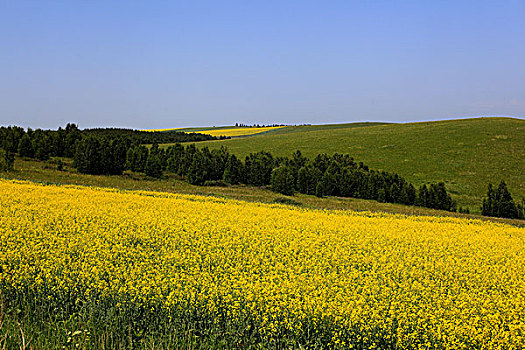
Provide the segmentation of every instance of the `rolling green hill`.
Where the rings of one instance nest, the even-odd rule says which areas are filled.
[[[288,127],[257,135],[229,140],[201,142],[199,146],[213,148],[225,146],[233,153],[243,156],[251,152],[265,150],[279,156],[289,155],[297,149],[311,158],[320,153],[347,153],[373,168],[396,172],[417,185],[429,182],[444,181],[460,205],[467,206],[474,212],[478,212],[489,181],[493,183],[506,180],[515,199],[525,198],[525,120],[510,118],[474,118],[468,119],[398,124],[364,123]]]

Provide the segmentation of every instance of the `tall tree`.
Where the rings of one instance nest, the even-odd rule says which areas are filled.
[[[150,153],[147,158],[145,169],[146,176],[147,175],[153,177],[158,178],[162,177],[162,172],[163,174],[161,160],[159,155],[155,153]]]
[[[223,174],[223,180],[227,183],[235,185],[240,183],[244,181],[243,170],[243,165],[241,161],[234,155],[230,155],[226,164],[226,167]]]
[[[101,174],[101,146],[99,140],[91,136],[88,136],[79,141],[76,148],[74,160],[74,166],[79,172],[87,174]]]
[[[294,194],[295,182],[293,174],[293,170],[290,167],[283,165],[273,169],[271,176],[271,186],[273,191],[286,195],[290,195],[290,196]]]
[[[498,187],[496,195],[497,215],[498,217],[513,218],[518,218],[518,212],[517,207],[509,191],[508,191],[506,183],[502,180]]]
[[[21,157],[27,157],[31,158],[34,157],[34,148],[31,139],[28,134],[24,134],[24,135],[20,140],[19,144],[18,145],[18,152]]]

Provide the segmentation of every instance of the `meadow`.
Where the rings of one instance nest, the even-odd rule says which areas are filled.
[[[30,182],[0,179],[0,285],[2,305],[1,346],[17,349],[22,337],[36,348],[331,348],[522,349],[525,344],[525,229],[498,223],[443,217],[414,217],[396,214],[306,209],[283,205],[255,203],[201,196],[72,186],[43,185]]]
[[[209,141],[198,143],[199,147],[219,148],[225,145],[230,152],[242,157],[250,153],[265,150],[277,156],[289,156],[296,150],[300,150],[305,155],[312,158],[321,153],[347,153],[373,168],[397,173],[416,185],[444,181],[460,206],[468,207],[472,212],[479,213],[482,199],[486,195],[488,183],[498,183],[502,180],[506,181],[514,198],[519,200],[525,196],[525,174],[522,167],[525,161],[525,121],[520,119],[504,118],[475,118],[471,119],[399,124],[364,123],[330,125],[290,126],[247,137],[218,141]]]

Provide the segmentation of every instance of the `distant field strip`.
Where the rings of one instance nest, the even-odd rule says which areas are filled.
[[[139,304],[141,312],[122,322],[128,327],[151,327],[154,332],[156,325],[140,321],[147,318],[162,327],[174,321],[173,315],[184,315],[210,327],[238,325],[239,334],[256,334],[260,340],[293,339],[295,348],[302,344],[318,344],[323,348],[465,349],[470,348],[523,349],[525,345],[525,229],[494,223],[451,218],[411,217],[400,215],[311,210],[206,197],[149,192],[131,192],[84,187],[43,185],[26,182],[0,180],[0,287],[4,300],[19,301],[24,311],[52,302],[58,313],[83,307],[82,315],[119,314]],[[132,334],[143,334],[138,328]]]
[[[166,129],[148,129],[142,130],[140,131],[157,132],[174,131],[184,129],[182,128],[170,128]]]
[[[227,136],[231,137],[246,136],[258,134],[273,130],[276,130],[284,127],[283,125],[278,127],[264,127],[242,128],[220,129],[214,130],[216,129],[204,130],[198,132],[215,136]]]
[[[277,129],[283,128],[286,126],[279,126],[277,127],[227,127],[205,128],[182,128],[160,129],[154,129],[144,130],[142,131],[159,132],[171,131],[194,132],[201,133],[210,135],[215,136],[224,136],[231,137],[246,136],[258,134]]]

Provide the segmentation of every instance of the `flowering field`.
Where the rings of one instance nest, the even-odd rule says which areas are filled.
[[[392,348],[521,349],[525,347],[525,229],[494,223],[452,218],[408,217],[400,215],[308,210],[278,205],[256,204],[216,198],[148,192],[131,192],[83,187],[43,185],[26,182],[0,180],[0,291],[7,309],[19,309],[29,323],[41,323],[47,312],[53,313],[53,322],[75,318],[75,325],[89,332],[91,339],[83,345],[109,341],[108,328],[115,342],[139,344],[189,326],[195,335],[225,341],[228,348],[258,344],[268,347]]]
[[[274,127],[242,127],[220,128],[212,128],[208,129],[204,128],[182,128],[160,129],[148,129],[143,131],[155,132],[172,131],[180,131],[201,133],[210,135],[218,137],[221,136],[226,136],[233,137],[253,135],[284,127],[286,126],[278,126]],[[186,129],[190,129],[190,131],[186,131]]]
[[[244,136],[253,135],[277,129],[284,127],[285,126],[278,126],[276,127],[239,127],[227,129],[214,129],[199,131],[201,133],[208,134],[214,136],[227,136],[231,137]]]

